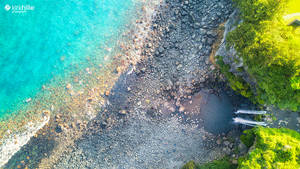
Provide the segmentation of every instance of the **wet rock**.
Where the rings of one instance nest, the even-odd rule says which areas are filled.
[[[100,125],[102,129],[105,129],[107,126],[108,125],[106,121],[102,121]]]
[[[72,87],[72,86],[69,82],[66,86],[66,89],[71,89]]]
[[[57,125],[55,129],[55,130],[57,133],[61,133],[63,131],[61,125]]]
[[[247,149],[248,149],[245,144],[244,145],[241,141],[240,144],[238,146],[239,151],[242,155],[243,154],[247,153]]]

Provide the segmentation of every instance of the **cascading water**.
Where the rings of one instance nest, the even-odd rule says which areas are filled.
[[[259,122],[245,119],[238,117],[234,118],[233,117],[233,121],[236,123],[242,124],[250,126],[254,126],[258,125],[262,126],[266,126],[268,125],[264,122]]]
[[[266,111],[262,111],[250,110],[238,110],[234,113],[237,114],[256,114],[257,115],[262,114],[266,114],[267,112]]]

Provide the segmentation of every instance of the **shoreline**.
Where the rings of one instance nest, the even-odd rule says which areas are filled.
[[[150,16],[154,11],[159,2],[159,1],[149,2],[138,2],[143,3],[143,7],[141,8],[142,16],[139,12],[139,18],[144,18],[144,21],[137,21],[130,26],[128,34],[123,33],[128,39],[120,44],[118,44],[123,51],[124,55],[117,54],[112,58],[112,62],[107,65],[99,71],[95,70],[88,70],[93,72],[93,80],[90,80],[91,84],[85,93],[77,93],[72,90],[73,86],[68,87],[68,83],[62,85],[62,89],[47,88],[46,90],[52,91],[51,95],[61,95],[59,91],[65,91],[63,94],[71,95],[63,102],[76,102],[80,106],[62,106],[58,109],[62,108],[71,111],[71,112],[66,114],[56,113],[58,107],[54,106],[56,110],[48,104],[51,116],[48,125],[45,125],[41,130],[35,131],[29,142],[30,136],[25,140],[29,141],[23,148],[19,147],[17,148],[22,150],[16,154],[24,153],[29,154],[25,152],[28,147],[32,147],[32,139],[37,140],[45,138],[54,142],[53,149],[56,155],[50,156],[42,154],[43,158],[39,160],[40,164],[37,164],[41,167],[49,167],[50,161],[55,162],[59,157],[61,153],[65,152],[64,147],[74,144],[74,140],[80,137],[81,133],[90,120],[95,117],[97,109],[103,105],[105,105],[105,99],[110,93],[110,89],[113,85],[112,84],[117,80],[119,75],[129,66],[134,64],[143,58],[140,57],[142,49],[137,46],[143,46],[144,38],[147,37],[151,20]],[[14,167],[25,166],[27,165],[23,161],[32,161],[32,157],[28,156],[18,165],[15,163]],[[72,122],[72,118],[76,120],[70,124],[60,124],[60,121],[71,120]],[[135,44],[135,48],[129,47],[133,43]],[[79,111],[73,112],[72,111],[75,107]],[[82,111],[86,112],[83,114],[77,114]],[[74,100],[73,96],[76,97],[80,96]],[[112,77],[109,79],[104,79],[107,77]],[[63,143],[63,140],[67,141],[67,143]],[[86,74],[83,70],[81,73]],[[135,41],[127,41],[131,39]],[[60,133],[56,131],[60,129]],[[36,110],[40,109],[38,106]],[[27,157],[31,159],[26,160]],[[90,87],[94,85],[96,87]],[[61,134],[62,130],[64,134]],[[145,30],[146,27],[148,30]]]
[[[82,110],[83,115],[78,117],[70,108],[70,113],[65,114],[61,113],[52,116],[48,125],[46,126],[22,148],[6,166],[10,168],[14,167],[65,168],[100,168],[124,168],[133,166],[137,168],[177,168],[188,160],[193,159],[199,162],[205,162],[225,155],[232,155],[239,141],[230,139],[240,134],[240,128],[228,123],[224,125],[233,127],[228,130],[221,130],[222,126],[217,127],[217,133],[213,133],[207,125],[208,121],[217,125],[223,117],[218,114],[212,116],[206,113],[210,105],[227,104],[220,96],[224,94],[228,96],[233,108],[238,107],[240,103],[251,105],[226,86],[225,81],[215,70],[215,66],[210,61],[212,46],[218,37],[216,32],[220,24],[228,18],[232,9],[229,1],[223,1],[218,4],[211,2],[202,2],[198,4],[192,1],[179,2],[166,0],[166,4],[160,5],[149,24],[137,19],[136,24],[143,30],[146,26],[147,30],[141,31],[134,35],[133,46],[120,45],[124,52],[124,56],[116,55],[114,60],[106,75],[110,75],[111,88],[107,87],[108,80],[103,78],[101,83],[105,86],[105,90],[97,88],[91,88],[86,96],[81,97],[77,100],[73,98],[68,101],[75,102],[81,99],[85,101],[82,108],[77,110]],[[195,7],[190,9],[194,5],[203,10],[197,13]],[[226,119],[227,119],[231,109],[228,107]],[[99,92],[102,99],[96,99]],[[208,7],[209,12],[204,14]],[[210,101],[209,98],[218,98]],[[72,92],[69,88],[66,92]],[[47,145],[41,149],[41,145]],[[143,35],[147,33],[149,37]]]
[[[30,123],[25,126],[26,130],[26,132],[19,133],[15,135],[12,138],[12,136],[8,139],[6,139],[4,143],[1,145],[0,146],[0,152],[3,152],[2,156],[0,158],[0,166],[2,166],[8,162],[9,160],[13,155],[14,154],[21,149],[21,147],[28,143],[28,142],[30,139],[32,137],[42,128],[48,123],[50,118],[49,115],[45,115],[42,121],[39,122],[34,124],[32,123]]]
[[[202,117],[205,113],[201,107],[205,107],[201,98],[205,98],[205,92],[209,97],[217,98],[222,91],[229,96],[234,108],[239,107],[240,103],[252,105],[238,96],[229,88],[225,84],[224,78],[220,78],[218,73],[209,61],[211,47],[216,37],[214,32],[230,13],[230,9],[226,9],[225,1],[215,6],[212,2],[202,2],[199,6],[211,7],[212,15],[216,15],[219,8],[224,8],[225,16],[219,15],[217,21],[212,21],[215,16],[207,16],[202,25],[190,25],[190,21],[185,19],[189,14],[185,13],[189,6],[193,6],[196,2],[187,2],[166,1],[166,5],[162,7],[153,22],[153,31],[161,35],[149,40],[144,48],[145,59],[140,62],[133,68],[122,74],[116,83],[108,97],[108,103],[101,110],[97,117],[88,124],[88,128],[72,148],[72,152],[65,154],[53,168],[178,168],[188,160],[193,159],[200,162],[205,162],[225,155],[233,155],[234,149],[239,143],[235,138],[241,133],[240,127],[234,127],[228,131],[213,133],[207,131],[209,126],[205,126],[203,119],[218,125],[218,120],[211,116]],[[220,99],[216,99],[216,103],[225,103]],[[200,35],[200,42],[198,40],[196,35]],[[184,42],[191,42],[187,44],[180,45]],[[210,39],[207,44],[206,39]],[[155,46],[154,50],[150,47]],[[214,100],[208,103],[214,103]]]
[[[39,112],[44,121],[39,121],[40,125],[26,126],[31,131],[28,135],[20,134],[23,139],[16,144],[18,138],[11,136],[11,142],[7,141],[12,149],[7,154],[12,155],[11,151],[17,151],[3,168],[71,168],[138,168],[179,168],[188,161],[194,160],[198,163],[205,163],[226,156],[230,157],[230,162],[237,164],[237,159],[247,152],[247,148],[241,142],[239,137],[246,126],[239,126],[232,122],[233,112],[239,108],[252,109],[256,107],[250,101],[235,93],[228,85],[225,78],[219,71],[213,58],[219,45],[224,42],[223,34],[219,27],[229,18],[233,11],[230,0],[197,1],[193,0],[182,1],[178,0],[158,0],[154,2],[140,1],[145,5],[139,9],[139,19],[135,20],[133,25],[127,24],[129,30],[123,33],[121,39],[112,50],[113,59],[106,65],[99,65],[100,69],[89,67],[68,79],[63,81],[60,88],[51,88],[46,85],[45,90],[52,91],[51,96],[59,97],[59,104],[55,104],[56,99],[46,104],[41,103],[35,110]],[[300,126],[282,121],[283,117],[277,122],[283,126],[296,127]],[[299,120],[294,113],[286,116],[294,121]],[[1,144],[0,151],[1,153],[7,144]],[[121,52],[113,51],[119,47]]]

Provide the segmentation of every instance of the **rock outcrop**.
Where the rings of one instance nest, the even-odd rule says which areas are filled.
[[[225,28],[223,38],[218,50],[217,51],[215,55],[216,56],[222,56],[224,64],[230,65],[230,69],[229,71],[233,73],[233,74],[241,77],[252,87],[254,87],[256,83],[254,78],[251,78],[249,74],[247,72],[247,66],[243,63],[243,59],[237,55],[237,53],[233,46],[229,47],[226,40],[227,38],[228,33],[234,30],[238,24],[240,24],[242,21],[239,16],[239,11],[235,10],[230,16],[226,23],[225,24]]]

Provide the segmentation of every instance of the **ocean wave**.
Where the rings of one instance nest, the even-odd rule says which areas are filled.
[[[21,147],[27,143],[30,139],[32,137],[45,125],[47,124],[50,118],[50,116],[49,115],[45,115],[41,121],[36,123],[29,122],[24,128],[25,128],[25,131],[16,133],[11,133],[10,137],[5,140],[4,141],[0,146],[0,167],[7,163],[12,156],[21,149]]]

